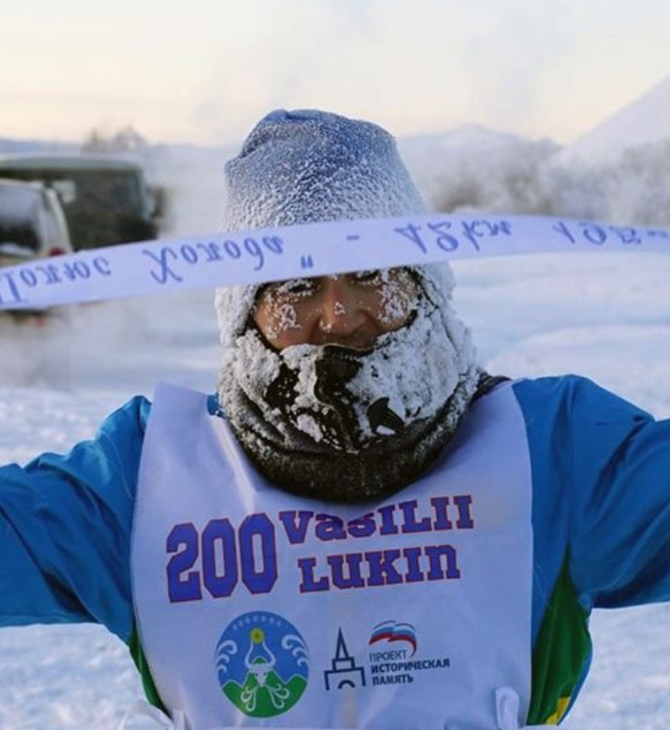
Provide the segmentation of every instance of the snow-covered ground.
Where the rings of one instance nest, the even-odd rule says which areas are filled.
[[[472,327],[484,362],[490,371],[518,377],[575,372],[587,375],[662,417],[670,415],[670,256],[597,253],[563,256],[551,255],[458,263],[457,307]],[[199,292],[171,297],[92,305],[67,309],[41,327],[0,322],[0,463],[25,460],[41,450],[66,450],[70,444],[92,435],[105,414],[135,393],[151,394],[154,383],[165,380],[209,391],[215,385],[218,363],[217,333],[210,293]],[[142,692],[126,649],[97,626],[36,627],[0,631],[0,726],[2,730],[114,729],[125,707]],[[670,607],[659,606],[614,612],[597,612],[593,619],[596,653],[593,670],[580,701],[566,725],[573,729],[662,730],[670,719]],[[189,150],[183,150],[162,169],[178,203],[174,232],[216,229],[220,193],[217,176],[223,160],[200,156],[189,166]],[[149,727],[140,720],[133,727]]]

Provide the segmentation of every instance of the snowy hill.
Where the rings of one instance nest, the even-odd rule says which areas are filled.
[[[564,153],[566,158],[573,159],[581,158],[587,161],[599,161],[616,156],[628,148],[651,144],[670,139],[670,75],[645,94],[625,106],[594,129],[578,138]]]
[[[468,209],[484,209],[490,211],[511,211],[533,213],[548,212],[543,189],[538,183],[541,169],[559,149],[558,145],[546,139],[533,140],[479,126],[468,125],[439,134],[414,137],[400,140],[399,147],[404,158],[431,209],[443,211],[462,211]]]

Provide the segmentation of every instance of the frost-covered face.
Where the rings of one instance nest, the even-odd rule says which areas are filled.
[[[392,492],[410,483],[434,460],[455,429],[477,387],[478,371],[469,333],[450,307],[453,282],[449,268],[425,266],[287,281],[261,288],[255,285],[218,290],[216,300],[223,354],[218,390],[221,408],[248,456],[271,482],[293,492],[328,500],[361,501]],[[421,215],[426,209],[403,163],[392,136],[376,125],[314,110],[277,111],[266,116],[249,135],[239,155],[226,165],[227,196],[222,225],[229,232],[332,221]],[[368,245],[389,245],[381,239]]]
[[[337,345],[358,350],[370,349],[379,336],[397,330],[407,324],[418,302],[419,287],[415,278],[408,270],[400,269],[378,270],[314,278],[296,279],[269,285],[262,290],[257,300],[253,317],[256,325],[269,344],[278,351],[296,345]]]
[[[266,476],[285,489],[317,498],[340,501],[359,501],[391,493],[417,477],[434,459],[455,429],[476,388],[478,371],[468,332],[449,306],[452,283],[449,272],[425,267],[279,283],[260,291],[256,288],[218,291],[217,303],[225,349],[219,389],[220,402],[243,447]]]
[[[417,443],[445,417],[441,415],[447,406],[454,422],[474,390],[477,375],[468,333],[450,308],[451,279],[448,273],[418,267],[284,282],[261,289],[219,293],[217,304],[223,326],[231,322],[230,311],[247,311],[247,317],[224,337],[225,350],[220,389],[220,401],[243,442],[262,460],[268,444],[292,454],[297,464],[299,455],[346,456],[351,462],[365,454],[385,457],[402,447],[416,454]]]

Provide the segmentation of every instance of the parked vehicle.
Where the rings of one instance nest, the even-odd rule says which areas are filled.
[[[57,194],[40,183],[22,182],[0,179],[0,267],[20,263],[30,259],[47,257],[72,252],[72,246],[66,220]]]
[[[72,252],[73,250],[66,220],[57,193],[40,183],[0,179],[0,267],[24,263],[28,261]],[[33,309],[3,310],[2,315],[7,315],[19,323],[41,325],[46,322],[46,311]]]
[[[159,201],[147,186],[142,169],[134,163],[113,158],[84,155],[72,156],[34,154],[0,156],[0,178],[38,181],[58,192],[68,224],[74,249],[78,250],[155,238],[158,230]]]

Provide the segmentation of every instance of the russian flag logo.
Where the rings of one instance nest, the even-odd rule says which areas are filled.
[[[392,621],[385,621],[374,627],[369,642],[370,646],[383,641],[391,643],[406,641],[412,648],[412,656],[416,653],[417,645],[416,632],[414,626],[408,623],[403,623]]]

